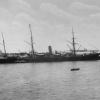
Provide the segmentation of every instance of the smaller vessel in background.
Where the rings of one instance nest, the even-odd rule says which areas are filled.
[[[4,37],[2,32],[3,45],[4,49],[4,54],[3,52],[0,56],[0,63],[16,63],[17,59],[17,57],[13,55],[9,54],[7,54],[5,44],[5,42]]]

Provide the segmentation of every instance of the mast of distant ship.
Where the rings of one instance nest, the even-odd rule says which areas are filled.
[[[75,40],[73,28],[72,29],[72,37],[73,35],[72,40],[73,52],[74,56],[76,56],[76,52],[75,45]]]
[[[6,56],[6,52],[5,43],[3,33],[2,34],[2,38],[3,40],[4,52]]]
[[[32,54],[32,57],[34,57],[34,52],[35,54],[34,49],[33,42],[33,38],[32,34],[31,25],[29,24],[30,31],[31,35],[31,46],[32,52],[31,50]]]

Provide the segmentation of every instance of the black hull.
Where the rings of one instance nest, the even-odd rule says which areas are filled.
[[[16,63],[17,59],[16,57],[2,57],[4,58],[0,58],[0,62],[1,64],[12,63]]]
[[[82,55],[70,56],[55,56],[41,57],[41,56],[33,58],[32,57],[28,57],[20,59],[19,60],[18,62],[21,63],[21,62],[24,63],[37,62],[58,62],[71,61],[86,61],[99,60],[100,59],[99,54],[90,54],[86,55]]]
[[[74,55],[68,56],[54,56],[56,55],[48,56],[35,56],[34,58],[30,56],[22,58],[14,57],[4,57],[0,58],[0,62],[1,64],[12,63],[32,63],[37,62],[35,63],[44,62],[57,62],[72,61],[86,61],[99,60],[100,59],[99,54],[99,53],[95,54],[91,54],[85,55],[80,55],[72,56]]]

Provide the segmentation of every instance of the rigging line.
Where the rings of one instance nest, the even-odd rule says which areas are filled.
[[[97,47],[90,43],[86,40],[82,40],[84,39],[81,40],[86,42],[84,43],[88,43],[87,44],[92,46],[94,48],[98,50],[99,50]]]

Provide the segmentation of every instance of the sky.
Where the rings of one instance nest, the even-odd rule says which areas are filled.
[[[30,35],[29,24],[31,24],[32,33],[33,33],[35,51],[40,52],[47,51],[48,49],[48,45],[52,45],[53,50],[63,51],[67,51],[65,50],[69,49],[67,45],[71,45],[67,42],[72,40],[72,26],[74,31],[76,39],[75,39],[79,44],[77,47],[81,44],[81,50],[82,48],[95,49],[100,49],[100,1],[98,0],[0,0],[0,30],[3,34],[5,39],[5,43],[7,52],[28,52],[32,49],[28,43],[30,43]],[[2,35],[0,35],[0,50],[4,51],[3,50],[2,41]]]

